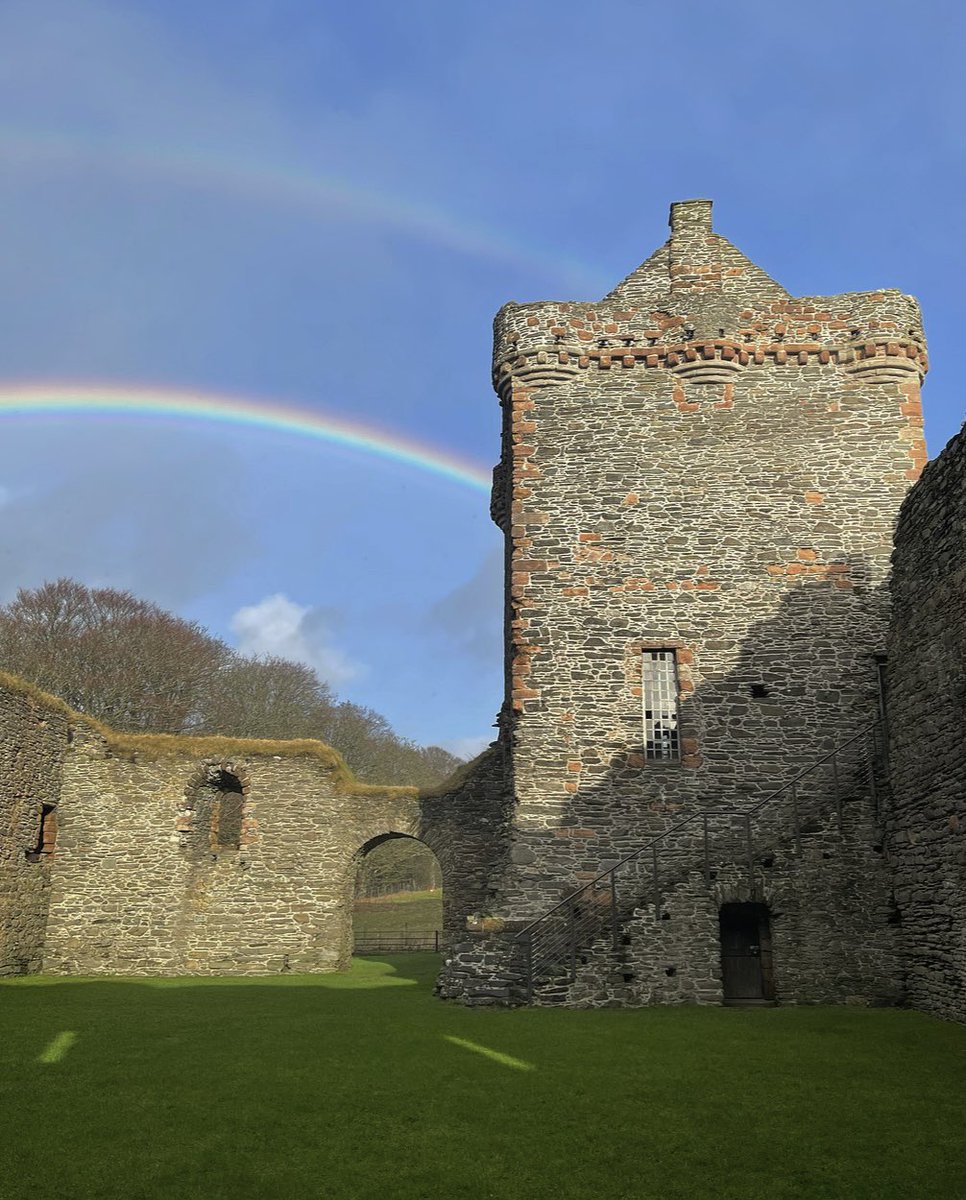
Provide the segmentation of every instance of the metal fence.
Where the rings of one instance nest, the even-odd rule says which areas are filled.
[[[405,929],[357,934],[354,940],[354,954],[363,955],[377,953],[397,953],[427,951],[439,952],[441,934],[440,930],[412,930]]]

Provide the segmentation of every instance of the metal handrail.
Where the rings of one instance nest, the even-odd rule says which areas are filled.
[[[876,757],[879,752],[875,732],[885,725],[881,716],[813,762],[795,776],[748,808],[725,806],[698,810],[653,837],[568,894],[559,902],[515,934],[514,943],[524,943],[527,959],[528,993],[532,995],[534,932],[566,908],[570,919],[564,936],[571,962],[570,975],[574,975],[576,954],[575,937],[576,927],[575,910],[578,899],[608,879],[611,886],[610,919],[616,944],[619,921],[616,905],[616,873],[630,862],[640,859],[649,849],[654,856],[655,896],[656,911],[661,907],[656,859],[660,843],[699,820],[705,825],[703,831],[706,883],[708,879],[709,862],[708,822],[710,818],[732,816],[744,819],[750,883],[754,886],[754,869],[751,819],[785,793],[791,792],[794,810],[794,837],[800,853],[801,839],[797,790],[798,784],[827,762],[832,761],[835,780],[836,802],[840,827],[842,819],[841,798],[838,788],[837,757],[863,738],[872,737],[872,768],[869,779],[874,803],[879,806],[875,775]],[[602,924],[594,929],[599,935]]]

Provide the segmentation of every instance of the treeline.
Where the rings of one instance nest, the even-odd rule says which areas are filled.
[[[370,709],[338,698],[310,667],[278,657],[241,655],[196,623],[182,619],[125,591],[91,587],[63,578],[32,590],[21,589],[12,603],[0,608],[0,667],[64,699],[73,708],[124,732],[226,735],[245,738],[319,738],[339,751],[359,779],[370,782],[427,786],[446,778],[462,761],[439,746],[422,747],[396,734],[384,717]]]
[[[435,890],[442,888],[442,878],[440,865],[435,855],[425,844],[410,838],[394,838],[376,847],[363,859],[356,880],[355,893],[357,898],[367,898],[394,893]]]

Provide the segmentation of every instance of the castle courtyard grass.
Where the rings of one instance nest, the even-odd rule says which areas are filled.
[[[21,978],[0,984],[0,1197],[150,1200],[317,1198],[577,1200],[853,1198],[919,1200],[966,1197],[966,1028],[909,1011],[838,1008],[471,1011],[435,1000],[430,987],[439,961],[429,954],[357,960],[348,974],[248,979],[131,979]]]
[[[442,890],[427,890],[369,898],[358,898],[354,905],[353,926],[355,937],[374,936],[385,932],[398,933],[417,931],[427,933],[442,929]]]

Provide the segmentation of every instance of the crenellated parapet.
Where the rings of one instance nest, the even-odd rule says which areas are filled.
[[[737,325],[699,334],[688,314],[673,315],[665,311],[612,310],[600,305],[546,302],[527,305],[510,304],[501,309],[495,324],[493,383],[502,399],[515,379],[533,388],[564,382],[585,372],[667,370],[691,383],[734,382],[745,368],[759,366],[803,366],[812,364],[841,369],[870,383],[921,381],[929,367],[919,307],[914,298],[893,290],[828,297],[814,297],[771,303],[767,312],[741,311]]]
[[[893,289],[828,296],[793,297],[711,227],[711,201],[695,200],[671,205],[671,238],[600,302],[509,303],[500,310],[495,321],[493,382],[502,399],[515,379],[532,389],[565,383],[585,372],[667,370],[690,383],[734,382],[747,367],[816,365],[844,371],[868,383],[920,381],[929,367],[919,305],[914,298]]]

